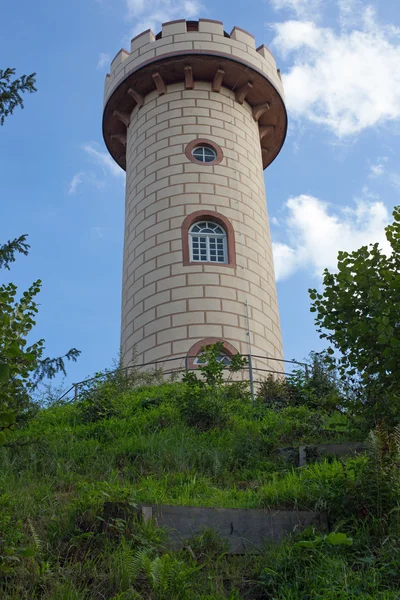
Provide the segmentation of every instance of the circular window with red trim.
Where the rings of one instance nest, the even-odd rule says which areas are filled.
[[[218,164],[222,161],[223,157],[222,149],[220,148],[218,144],[207,139],[198,139],[192,141],[186,146],[185,153],[186,157],[193,163],[211,166]]]

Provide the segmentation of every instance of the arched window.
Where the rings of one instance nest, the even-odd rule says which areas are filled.
[[[228,263],[227,235],[225,229],[219,224],[213,221],[207,221],[195,222],[189,229],[189,236],[190,258],[191,262],[203,262]]]
[[[236,268],[235,235],[234,229],[229,219],[220,213],[209,210],[200,210],[190,214],[183,220],[182,227],[182,247],[183,265],[188,266],[200,263],[218,265],[223,268]]]
[[[208,337],[210,338],[205,338],[195,343],[188,352],[188,356],[187,365],[189,369],[197,368],[201,365],[206,364],[204,359],[203,350],[206,348],[219,342],[223,342],[223,348],[221,353],[218,358],[226,367],[228,367],[232,358],[238,351],[232,344],[224,340]]]
[[[225,353],[223,352],[218,355],[217,360],[218,362],[222,363],[226,366],[229,366],[231,362],[231,357]],[[193,361],[193,365],[205,365],[208,363],[207,362],[202,352],[195,357]]]

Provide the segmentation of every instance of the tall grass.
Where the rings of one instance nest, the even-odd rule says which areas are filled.
[[[0,448],[0,597],[9,600],[42,598],[46,600],[132,599],[145,598],[158,600],[283,599],[300,600],[344,598],[393,600],[398,597],[400,537],[393,510],[390,530],[374,526],[376,507],[368,491],[371,463],[367,455],[344,461],[322,461],[297,470],[277,457],[276,448],[283,445],[358,438],[356,433],[343,415],[329,415],[301,407],[274,411],[262,404],[231,401],[228,425],[204,431],[187,425],[179,407],[185,387],[181,384],[164,384],[133,389],[102,388],[101,416],[97,411],[93,393],[89,407],[83,403],[55,405],[41,411],[25,429],[16,432],[9,448]],[[226,555],[224,546],[210,531],[190,541],[187,549],[173,553],[168,550],[163,530],[139,522],[133,517],[108,519],[105,527],[105,506],[109,501],[133,506],[140,502],[198,506],[325,510],[332,525],[355,537],[352,548],[332,548],[322,545],[306,549],[290,541],[267,549],[259,556],[234,557]],[[318,532],[303,532],[303,539],[314,539]],[[389,507],[386,487],[384,502],[380,507]]]

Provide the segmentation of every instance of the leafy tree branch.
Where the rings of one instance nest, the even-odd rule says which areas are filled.
[[[36,323],[35,318],[38,311],[38,306],[35,299],[41,288],[41,281],[37,279],[17,300],[17,287],[12,283],[0,285],[0,445],[5,444],[10,431],[18,421],[28,417],[32,406],[31,393],[44,378],[52,379],[58,372],[66,373],[65,361],[76,361],[80,352],[74,348],[69,350],[64,356],[53,358],[43,358],[45,340],[41,339],[27,347],[27,338]],[[10,264],[14,262],[17,253],[28,254],[29,246],[26,242],[26,236],[24,235],[0,246],[0,267],[9,270]]]
[[[350,377],[358,389],[352,409],[365,417],[370,426],[381,420],[394,427],[400,420],[400,304],[400,207],[395,207],[393,214],[394,222],[386,228],[386,237],[392,250],[387,256],[377,244],[365,246],[351,253],[338,252],[338,273],[331,273],[325,268],[323,280],[324,291],[320,293],[315,289],[309,290],[312,302],[311,311],[316,314],[315,321],[321,338],[325,339],[331,344],[328,350],[332,368],[336,365],[343,379]],[[339,353],[339,359],[334,353]]]
[[[32,73],[29,75],[22,75],[20,78],[12,79],[15,74],[15,69],[11,68],[7,68],[4,70],[0,69],[0,124],[3,125],[6,117],[7,117],[13,113],[15,108],[20,107],[22,110],[24,107],[22,94],[27,93],[33,93],[37,91],[35,86],[36,80],[36,73]]]

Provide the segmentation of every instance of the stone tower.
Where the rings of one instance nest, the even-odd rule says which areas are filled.
[[[276,157],[284,142],[287,124],[281,79],[274,58],[264,45],[257,48],[252,35],[236,26],[228,35],[221,22],[201,19],[197,22],[181,20],[164,23],[158,36],[149,29],[133,39],[130,52],[122,49],[112,62],[110,74],[106,76],[103,124],[104,139],[111,156],[126,172],[126,205],[123,276],[121,344],[124,366],[129,365],[134,347],[140,363],[176,358],[197,356],[202,346],[222,339],[226,354],[249,352],[249,334],[253,355],[283,359],[280,325],[264,184],[263,171]],[[262,368],[280,369],[278,362],[263,362]]]

